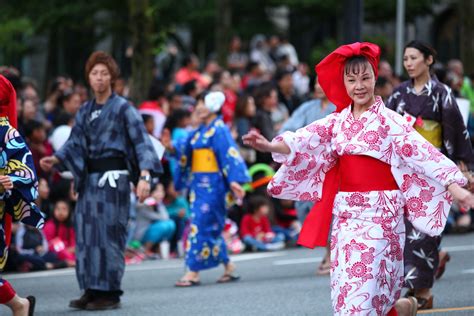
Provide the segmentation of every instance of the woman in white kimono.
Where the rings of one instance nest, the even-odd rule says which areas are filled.
[[[337,107],[336,112],[294,132],[287,132],[277,137],[270,143],[264,137],[253,131],[243,137],[244,143],[258,150],[272,152],[274,160],[282,164],[269,185],[268,190],[272,196],[284,199],[317,201],[317,207],[308,215],[300,235],[299,244],[312,248],[325,245],[332,216],[331,257],[331,297],[335,315],[416,315],[417,304],[415,298],[399,299],[404,280],[403,253],[405,234],[404,215],[418,229],[430,235],[439,235],[444,227],[453,197],[466,206],[474,206],[474,196],[462,188],[466,180],[457,167],[407,124],[403,117],[385,108],[381,98],[374,95],[374,90],[380,53],[379,47],[370,43],[355,43],[342,46],[325,58],[316,68],[320,83],[327,96]]]

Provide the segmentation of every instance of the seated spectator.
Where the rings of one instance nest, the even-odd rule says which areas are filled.
[[[47,220],[52,214],[52,205],[50,201],[50,187],[48,181],[44,178],[39,178],[38,183],[38,197],[35,203],[39,208],[45,215],[45,220]]]
[[[176,253],[180,257],[184,255],[183,238],[183,234],[186,227],[188,223],[190,215],[189,206],[187,199],[176,191],[173,183],[171,180],[166,186],[166,192],[164,202],[170,218],[174,221],[176,229],[173,236],[171,240],[171,245],[170,249],[172,253]]]
[[[153,135],[153,130],[154,132],[155,126],[154,118],[152,115],[146,114],[141,114],[145,127],[146,130],[148,134]]]
[[[244,215],[241,222],[240,231],[243,242],[252,249],[260,251],[266,251],[279,250],[285,248],[284,236],[279,234],[275,234],[271,228],[268,216],[270,209],[270,204],[269,200],[261,196],[254,196],[249,199],[249,213]]]
[[[143,203],[137,204],[136,225],[134,239],[142,242],[146,252],[149,255],[153,255],[155,247],[159,245],[161,257],[165,259],[169,258],[170,242],[176,228],[175,224],[169,217],[168,211],[163,203],[165,193],[163,184],[158,183],[154,189],[150,198],[146,199]]]
[[[225,223],[225,225],[222,234],[228,250],[231,254],[237,254],[241,253],[245,250],[246,246],[245,245],[242,241],[239,236],[239,232],[238,227],[235,222],[228,218],[226,218]]]
[[[250,131],[254,121],[256,113],[256,108],[254,100],[252,96],[244,94],[239,97],[235,110],[234,122],[233,125],[236,130],[237,134],[236,141],[239,147],[239,150],[243,158],[249,166],[256,161],[256,151],[249,147],[244,145],[242,141],[242,136],[246,134]]]
[[[282,234],[285,238],[285,241],[288,243],[296,244],[301,228],[301,224],[298,220],[297,211],[294,206],[294,202],[290,200],[279,200],[278,203],[274,203],[275,211],[275,220],[276,224],[272,226],[273,231],[278,234]]]
[[[70,204],[65,199],[56,201],[51,219],[46,222],[43,230],[49,245],[49,250],[57,255],[57,258],[66,262],[69,267],[75,267],[75,233],[72,222],[72,214]]]
[[[44,125],[40,121],[32,120],[27,122],[25,126],[25,132],[26,142],[31,151],[34,163],[35,169],[37,173],[38,177],[43,177],[47,178],[48,174],[43,171],[40,167],[39,162],[43,157],[49,156],[53,154],[53,149],[51,145],[47,140],[46,129]]]
[[[141,103],[138,108],[140,114],[146,114],[152,116],[154,121],[154,129],[152,135],[158,138],[161,134],[164,125],[166,120],[166,115],[164,110],[162,106],[167,101],[165,97],[165,91],[164,84],[160,82],[156,81],[151,84],[149,89],[148,96],[147,100]]]
[[[58,257],[54,252],[48,251],[48,241],[41,230],[21,224],[20,225],[16,233],[15,240],[16,249],[18,253],[18,262],[22,263],[18,267],[19,271],[23,272],[54,269],[67,267],[67,263],[58,259]]]

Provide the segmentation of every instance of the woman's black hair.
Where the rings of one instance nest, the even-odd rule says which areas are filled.
[[[251,96],[251,95],[244,93],[240,95],[239,96],[236,105],[234,113],[234,119],[245,117],[246,117],[246,112],[248,101]]]
[[[256,105],[256,106],[261,108],[263,105],[264,100],[271,95],[271,92],[275,90],[276,92],[276,88],[274,84],[270,82],[265,82],[256,87],[256,88],[254,92],[254,97]]]
[[[357,75],[366,71],[368,66],[370,68],[371,66],[368,60],[365,56],[360,55],[356,55],[349,58],[347,60],[344,67],[344,72],[346,75],[353,74]]]
[[[67,205],[69,212],[68,216],[63,224],[67,227],[73,227],[72,216],[72,208],[70,202],[66,199],[59,199],[55,201],[52,215],[53,221],[55,225],[55,235],[58,236],[59,232],[59,226],[61,223],[55,218],[54,214],[54,210],[56,207],[58,203],[64,203]],[[68,241],[70,239],[69,230],[67,230],[67,237]]]
[[[164,128],[168,129],[171,132],[174,128],[178,127],[180,121],[191,116],[191,112],[189,110],[183,109],[175,109],[167,119]]]
[[[432,56],[433,60],[432,64],[428,67],[432,68],[436,61],[437,54],[436,50],[426,43],[418,40],[414,40],[410,42],[404,47],[404,53],[407,48],[414,48],[421,52],[423,55],[425,60],[429,58],[429,56]]]

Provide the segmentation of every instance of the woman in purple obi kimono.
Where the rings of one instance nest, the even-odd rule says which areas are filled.
[[[404,66],[411,79],[404,82],[396,88],[388,101],[387,107],[404,116],[408,123],[436,148],[454,162],[465,168],[467,164],[473,162],[474,155],[467,130],[453,94],[450,88],[439,81],[435,75],[431,76],[430,71],[435,61],[436,52],[426,44],[419,41],[413,41],[406,45],[404,52]],[[449,257],[447,253],[438,251],[442,236],[430,236],[416,229],[408,220],[406,226],[407,242],[404,249],[406,286],[410,289],[407,294],[417,296],[420,309],[431,309],[433,305],[433,296],[431,292],[433,285],[436,271],[440,268],[439,278]]]

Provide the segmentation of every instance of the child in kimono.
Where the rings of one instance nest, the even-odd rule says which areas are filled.
[[[321,85],[328,98],[337,108],[336,112],[294,132],[287,132],[275,138],[271,143],[255,131],[244,136],[244,142],[258,150],[273,153],[273,158],[282,165],[268,186],[269,193],[278,198],[298,200],[310,200],[318,202],[305,221],[299,239],[300,244],[311,248],[325,245],[332,217],[331,252],[331,295],[334,314],[395,315],[416,315],[417,303],[414,297],[399,299],[404,282],[403,251],[405,240],[404,215],[418,229],[430,235],[439,235],[443,230],[453,197],[467,207],[474,205],[474,195],[462,188],[466,180],[457,166],[442,154],[421,136],[398,114],[385,108],[381,98],[373,95],[381,49],[377,45],[369,43],[355,43],[339,47],[315,67]]]
[[[189,197],[191,212],[191,224],[186,245],[186,265],[189,270],[175,285],[179,287],[200,285],[199,272],[223,264],[225,268],[224,275],[217,281],[221,283],[236,281],[240,278],[235,273],[235,267],[230,261],[222,234],[225,223],[227,209],[233,200],[233,194],[240,200],[246,194],[240,185],[249,181],[249,175],[244,161],[237,150],[237,146],[231,135],[229,128],[222,121],[218,114],[225,100],[223,92],[212,92],[198,99],[195,111],[201,122],[199,128],[190,134],[188,138],[174,145],[169,140],[161,139],[165,145],[179,160],[179,168],[175,174],[176,179],[175,184],[178,190],[187,186],[189,178],[191,183]]]
[[[42,228],[44,224],[44,219],[41,212],[33,202],[38,196],[37,188],[38,184],[31,153],[25,143],[23,139],[15,128],[16,124],[16,93],[11,83],[5,77],[0,75],[0,137],[1,141],[0,158],[0,271],[4,269],[7,259],[11,236],[12,218],[32,227]],[[35,306],[35,297],[31,296],[24,298],[18,296],[9,282],[0,277],[0,303],[8,306],[15,315],[24,314],[33,315]]]

